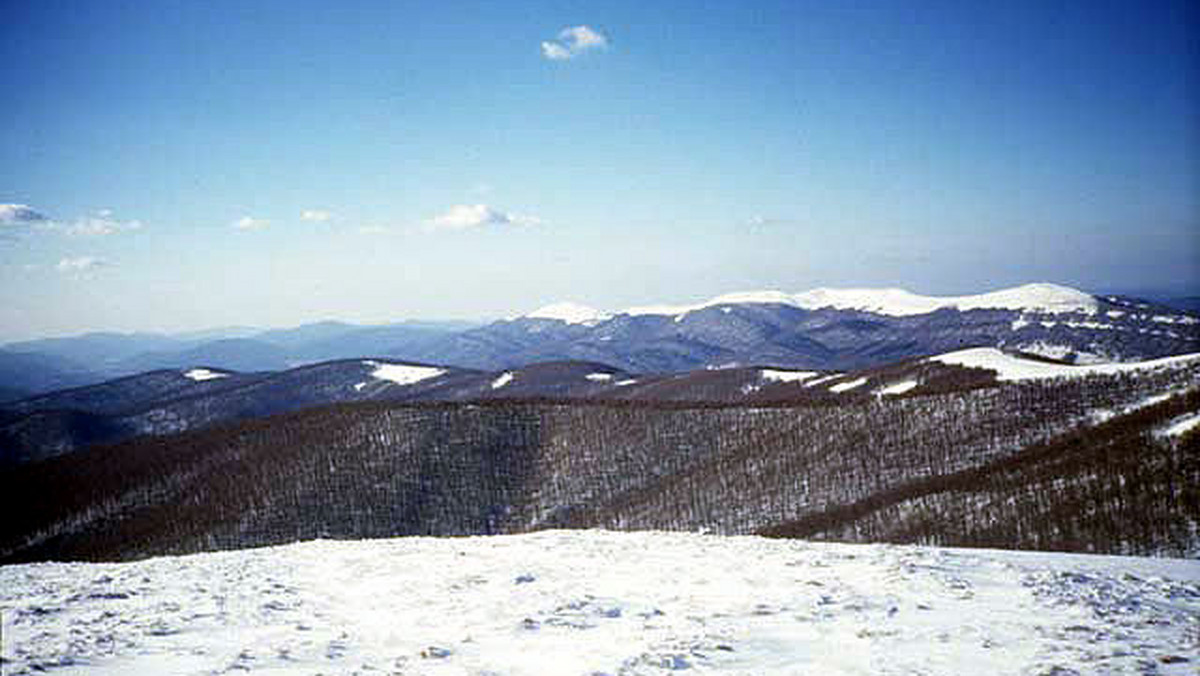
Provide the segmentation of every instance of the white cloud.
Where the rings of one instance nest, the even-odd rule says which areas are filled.
[[[64,273],[81,273],[109,265],[102,259],[92,256],[79,256],[61,259],[56,266],[57,270]]]
[[[313,209],[311,210],[304,210],[301,214],[301,219],[310,222],[327,222],[333,219],[333,214],[325,210]]]
[[[570,59],[573,55],[567,48],[560,44],[555,42],[541,42],[542,55],[546,58],[552,60],[563,60]]]
[[[473,205],[455,205],[451,207],[444,213],[426,222],[426,228],[430,230],[466,230],[487,227],[512,225],[523,226],[539,224],[540,220],[534,217],[518,215],[500,211],[484,204]]]
[[[264,229],[268,226],[270,222],[264,219],[257,219],[247,215],[239,219],[232,224],[234,228],[247,231]]]
[[[566,27],[559,32],[556,40],[541,42],[542,57],[552,60],[565,60],[570,59],[586,51],[606,48],[609,42],[606,36],[598,31],[586,25]]]

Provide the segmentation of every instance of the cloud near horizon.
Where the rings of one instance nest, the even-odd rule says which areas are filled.
[[[103,259],[92,256],[78,256],[74,257],[63,258],[57,263],[56,268],[59,272],[66,273],[81,273],[110,265]]]
[[[609,43],[608,38],[602,33],[586,25],[566,27],[559,32],[556,40],[541,42],[541,48],[543,57],[550,60],[569,60],[587,51],[606,49]]]
[[[452,206],[444,213],[425,222],[425,229],[430,231],[443,230],[458,231],[500,226],[528,226],[540,224],[541,220],[535,217],[513,214],[501,211],[484,204]]]
[[[308,222],[327,222],[333,219],[333,215],[330,211],[318,209],[309,209],[301,212],[301,219]]]
[[[260,230],[266,228],[271,222],[265,219],[258,219],[247,215],[233,222],[232,227],[239,230],[248,231]]]
[[[69,225],[65,226],[65,230],[69,235],[84,236],[105,236],[125,232],[140,230],[143,226],[139,220],[121,221],[115,219],[111,210],[106,210],[97,211],[97,215],[80,219]]]

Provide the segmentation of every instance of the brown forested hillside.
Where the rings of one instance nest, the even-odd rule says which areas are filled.
[[[176,436],[148,437],[26,465],[0,475],[0,501],[7,515],[0,529],[0,558],[6,561],[41,559],[113,559],[281,543],[305,538],[515,532],[550,527],[662,528],[829,538],[1182,555],[1195,546],[1200,478],[1195,435],[1163,440],[1152,432],[1180,415],[1200,408],[1200,393],[1183,394],[1146,406],[1148,396],[1188,390],[1199,376],[1191,369],[1027,383],[911,397],[868,397],[839,405],[719,406],[612,403],[503,402],[439,404],[365,403],[314,409]]]

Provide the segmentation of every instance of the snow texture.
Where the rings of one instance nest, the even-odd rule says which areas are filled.
[[[446,372],[444,369],[433,367],[404,364],[388,364],[371,361],[363,363],[376,368],[371,374],[375,379],[385,380],[402,385],[409,385],[440,376]]]
[[[313,542],[242,551],[159,558],[124,564],[31,564],[0,567],[4,673],[13,676],[51,671],[92,674],[343,673],[562,675],[695,673],[702,674],[1038,674],[1117,673],[1194,674],[1199,661],[1196,641],[1200,623],[1200,568],[1195,561],[882,545],[846,545],[679,533],[551,531],[513,536]]]
[[[612,374],[604,373],[588,373],[585,377],[588,381],[597,382],[606,382],[612,379]]]
[[[1056,364],[1027,359],[1007,354],[994,347],[967,349],[928,358],[929,360],[951,365],[995,370],[1000,381],[1017,381],[1061,377],[1081,377],[1100,374],[1109,375],[1147,369],[1189,367],[1200,361],[1200,353],[1168,357],[1142,362],[1077,365]]]
[[[182,374],[187,378],[197,382],[200,382],[228,377],[229,374],[202,368],[194,368]]]
[[[499,389],[505,387],[513,381],[514,377],[512,372],[504,372],[494,380],[491,382],[491,390]]]
[[[812,371],[794,371],[771,369],[760,369],[760,375],[762,379],[781,382],[785,382],[798,383],[818,376],[820,372]]]

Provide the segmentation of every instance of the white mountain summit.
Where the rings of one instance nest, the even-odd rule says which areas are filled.
[[[873,289],[866,288],[852,289],[819,288],[794,294],[777,291],[756,291],[725,294],[701,303],[686,305],[654,305],[634,307],[610,314],[576,303],[560,303],[546,306],[524,317],[529,318],[554,319],[573,324],[593,324],[617,315],[660,315],[680,317],[690,312],[716,306],[743,304],[781,304],[810,310],[829,308],[863,311],[892,316],[905,316],[923,314],[950,307],[961,311],[977,309],[1004,309],[1051,314],[1080,312],[1090,314],[1098,311],[1099,303],[1095,297],[1077,289],[1049,283],[1032,283],[1020,286],[976,295],[939,297],[921,295],[897,288]]]

